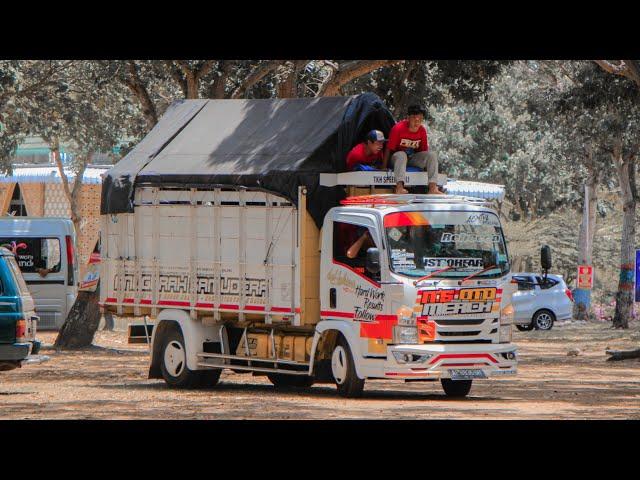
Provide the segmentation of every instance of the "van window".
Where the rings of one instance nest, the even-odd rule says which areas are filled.
[[[9,270],[13,277],[17,286],[21,296],[31,295],[21,272],[16,261],[14,257],[4,257],[6,261],[9,266]]]
[[[61,255],[60,242],[58,238],[36,238],[22,237],[14,238],[0,238],[0,245],[10,250],[16,255],[17,259],[18,265],[23,273],[37,272],[38,269],[45,268],[54,273],[60,272],[61,266]]]

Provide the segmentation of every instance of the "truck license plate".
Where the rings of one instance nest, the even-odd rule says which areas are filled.
[[[486,376],[482,369],[450,369],[449,372],[452,380],[463,380],[479,378],[486,378]]]

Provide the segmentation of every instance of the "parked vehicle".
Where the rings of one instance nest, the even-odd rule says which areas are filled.
[[[28,363],[40,363],[47,360],[47,356],[37,355],[40,349],[40,343],[36,339],[37,322],[38,318],[35,314],[33,300],[22,276],[13,253],[5,248],[0,248],[0,371],[12,370]]]
[[[547,274],[546,279],[544,275],[532,273],[514,273],[513,278],[517,283],[518,291],[513,294],[512,301],[514,309],[514,322],[519,331],[529,331],[534,329],[543,330],[550,330],[556,320],[567,320],[572,318],[573,304],[573,296],[561,275]]]
[[[360,396],[367,378],[440,381],[447,396],[467,396],[474,379],[517,374],[516,346],[511,343],[512,313],[508,255],[498,214],[483,200],[451,195],[369,195],[344,197],[344,193],[358,193],[351,179],[364,174],[370,185],[396,185],[392,172],[341,172],[325,159],[341,157],[363,132],[383,122],[387,111],[376,96],[281,100],[188,100],[172,106],[149,135],[105,176],[102,193],[101,306],[119,316],[149,316],[153,327],[131,336],[151,336],[149,378],[163,378],[168,385],[181,388],[216,384],[223,368],[267,376],[275,386],[307,387],[316,382],[335,383],[340,396]],[[354,255],[352,247],[360,241],[360,252]]]
[[[60,329],[77,296],[78,270],[75,248],[76,236],[74,226],[71,220],[63,218],[17,217],[0,218],[0,244],[13,252],[34,300],[36,313],[40,318],[39,329]]]

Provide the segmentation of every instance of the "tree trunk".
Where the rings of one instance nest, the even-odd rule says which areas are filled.
[[[360,77],[376,70],[382,67],[392,65],[400,62],[403,60],[367,60],[365,61],[358,61],[348,62],[340,66],[337,71],[328,76],[318,90],[317,96],[338,96],[342,87],[348,83]]]
[[[580,227],[578,251],[578,265],[592,265],[592,260],[593,242],[595,229],[597,196],[596,190],[597,176],[591,161],[591,152],[588,153],[589,160],[587,164],[589,170],[589,174],[584,186],[585,196],[583,204],[583,220]],[[592,310],[590,304],[590,292],[583,292],[577,297],[574,306],[573,317],[578,320],[587,320],[592,317]],[[585,302],[579,301],[584,297]]]
[[[54,348],[65,349],[75,349],[86,348],[92,345],[93,339],[98,328],[100,320],[100,312],[98,303],[100,295],[100,283],[99,281],[94,292],[80,291],[64,323],[59,332],[54,344]]]
[[[616,294],[616,304],[613,322],[613,327],[626,329],[629,325],[629,321],[632,317],[633,303],[635,263],[635,221],[637,194],[635,182],[635,156],[631,155],[624,159],[619,145],[614,148],[614,157],[623,199],[623,220],[621,246],[621,263],[618,290]]]
[[[292,64],[288,66],[288,72],[282,81],[278,82],[277,89],[277,98],[296,98],[298,95],[297,89],[298,85],[298,76],[301,69],[307,64],[307,60],[298,60],[291,62]]]
[[[158,120],[156,108],[150,96],[146,87],[139,76],[135,61],[129,61],[127,64],[127,69],[128,75],[124,81],[125,85],[129,88],[135,99],[139,102],[149,131],[155,126]]]

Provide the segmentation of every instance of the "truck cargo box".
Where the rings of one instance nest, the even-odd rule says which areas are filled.
[[[319,231],[304,208],[301,212],[285,198],[264,192],[215,188],[210,190],[184,189],[162,189],[148,187],[136,189],[134,213],[103,216],[103,275],[102,304],[120,315],[155,315],[156,309],[172,307],[191,310],[196,315],[213,315],[217,318],[276,321],[289,321],[294,325],[317,322],[319,318],[318,279],[319,265]],[[301,276],[306,278],[301,292]]]

